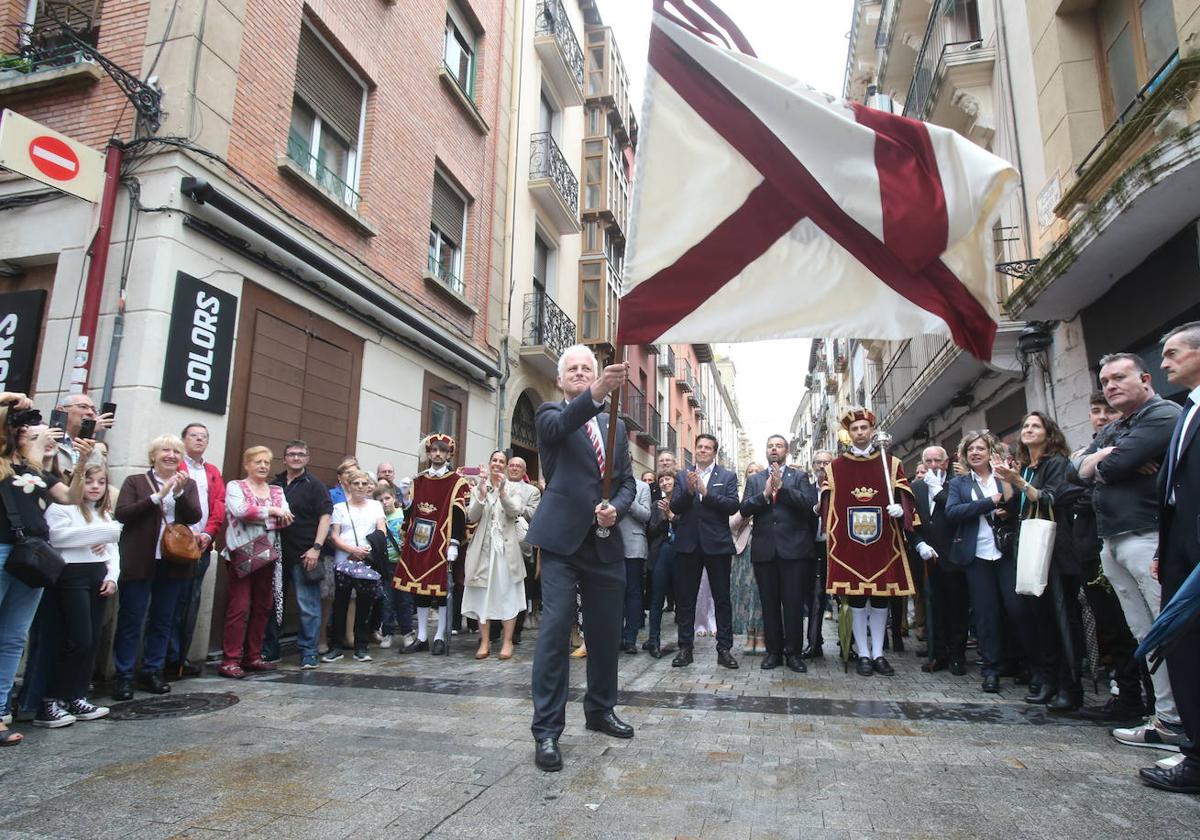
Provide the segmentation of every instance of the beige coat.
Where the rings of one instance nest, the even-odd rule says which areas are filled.
[[[509,576],[514,582],[523,581],[525,577],[517,521],[524,511],[525,499],[517,485],[506,480],[504,484],[505,496],[502,500],[498,492],[490,491],[482,503],[476,490],[472,489],[467,513],[469,521],[478,524],[467,549],[464,571],[465,585],[487,587],[492,562],[496,560],[506,563]]]

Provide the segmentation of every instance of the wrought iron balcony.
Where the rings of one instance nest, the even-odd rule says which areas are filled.
[[[695,465],[693,454],[691,450],[685,447],[682,451],[683,462],[683,466],[685,469],[689,469]]]
[[[576,325],[545,291],[539,290],[526,294],[524,302],[522,347],[521,354],[546,376],[555,376],[557,362],[563,351],[576,342]]]
[[[659,372],[665,374],[674,376],[676,367],[676,359],[673,347],[666,345],[666,352],[658,354],[658,361],[657,365]]]
[[[679,366],[676,374],[677,384],[683,392],[692,393],[695,389],[695,381],[691,365],[689,360],[682,357],[679,361]]]
[[[555,224],[558,233],[565,234],[575,233],[580,230],[579,215],[579,182],[566,158],[549,132],[537,132],[532,135],[530,140],[529,185],[536,199]]]
[[[664,449],[678,455],[678,436],[676,428],[670,424],[666,424],[665,444]]]
[[[549,78],[559,96],[569,105],[581,105],[583,101],[585,62],[584,54],[561,0],[538,0],[535,27],[535,48],[547,69]]]
[[[706,417],[706,404],[702,395],[698,392],[694,392],[689,395],[689,400],[694,404],[697,415],[702,418]]]
[[[353,209],[357,207],[361,195],[335,172],[313,155],[309,143],[295,131],[289,131],[287,156],[307,173],[327,192],[343,204]],[[430,271],[434,271],[434,266],[430,265]]]
[[[903,116],[921,120],[928,120],[948,65],[956,58],[982,47],[977,0],[946,0],[936,4],[928,23],[922,43],[917,55],[913,76],[905,100]]]
[[[646,421],[644,429],[638,432],[638,440],[646,444],[651,445],[660,446],[662,442],[662,420],[660,412],[654,407],[647,402],[646,407]]]
[[[72,3],[37,0],[33,23],[18,23],[18,52],[11,54],[0,53],[0,91],[7,93],[30,90],[51,84],[90,83],[104,75],[104,71],[91,55],[98,40],[100,3]]]
[[[638,386],[627,380],[621,390],[620,413],[621,418],[625,420],[627,428],[636,431],[640,431],[646,428],[645,412],[646,408],[646,403],[644,394]]]

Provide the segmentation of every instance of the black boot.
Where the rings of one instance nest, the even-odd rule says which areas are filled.
[[[1024,697],[1024,701],[1031,704],[1042,705],[1047,704],[1057,696],[1059,692],[1057,686],[1048,681],[1044,681],[1035,688],[1031,685],[1031,692]]]
[[[1063,687],[1047,705],[1048,712],[1056,713],[1067,713],[1075,711],[1082,707],[1082,687],[1077,685],[1073,687]]]

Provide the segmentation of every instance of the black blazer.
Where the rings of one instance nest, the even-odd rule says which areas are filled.
[[[989,496],[978,500],[972,493],[974,473],[961,476],[955,476],[949,484],[947,501],[945,512],[947,519],[956,529],[949,557],[950,562],[955,565],[965,567],[973,564],[975,560],[980,516],[992,513],[1000,507]]]
[[[1061,454],[1042,458],[1028,480],[1041,494],[1038,504],[1025,499],[1022,510],[1022,493],[1016,492],[1004,506],[1008,513],[1008,519],[1018,527],[1020,519],[1033,517],[1035,508],[1040,507],[1040,518],[1048,518],[1050,510],[1056,523],[1055,544],[1051,559],[1052,568],[1057,570],[1059,574],[1077,575],[1081,573],[1080,554],[1076,550],[1073,539],[1073,510],[1075,503],[1084,493],[1084,487],[1073,482],[1072,477],[1077,475],[1066,457]]]
[[[538,408],[535,418],[540,462],[546,482],[546,489],[526,535],[526,542],[554,554],[569,556],[576,553],[594,524],[594,510],[601,500],[602,478],[594,449],[583,426],[596,416],[607,447],[608,413],[593,402],[590,390],[586,390],[570,402],[546,402]],[[623,422],[618,420],[615,451],[605,454],[612,464],[612,496],[609,503],[617,509],[618,519],[626,513],[635,496],[635,483],[629,454],[627,433]],[[605,560],[624,560],[624,548],[618,529],[614,526],[606,538],[596,540],[597,550]]]
[[[674,524],[676,553],[700,553],[718,555],[736,553],[728,518],[739,510],[737,474],[719,464],[715,464],[704,496],[687,491],[687,470],[677,472],[671,507],[677,518]]]
[[[1168,450],[1167,457],[1159,471],[1158,489],[1160,504],[1160,539],[1159,544],[1160,576],[1163,586],[1163,605],[1167,603],[1190,573],[1200,562],[1200,438],[1197,434],[1200,420],[1196,417],[1184,438],[1181,456],[1176,460],[1174,447]],[[1174,493],[1174,506],[1168,503],[1172,489]],[[1184,413],[1178,422],[1183,423]]]
[[[751,562],[767,562],[775,559],[788,560],[815,558],[815,531],[817,519],[813,509],[818,500],[818,490],[810,481],[806,472],[788,467],[784,468],[781,487],[773,504],[765,492],[769,472],[765,470],[748,477],[740,508],[743,517],[753,517]]]
[[[947,518],[946,507],[949,496],[949,481],[944,482],[939,492],[931,497],[929,485],[922,479],[911,482],[917,511],[922,524],[916,527],[916,541],[924,541],[938,554],[939,559],[949,559],[957,528]],[[931,513],[931,501],[933,509]]]

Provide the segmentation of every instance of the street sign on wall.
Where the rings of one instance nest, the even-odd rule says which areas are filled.
[[[104,187],[104,154],[6,108],[0,115],[0,167],[16,172],[60,190],[94,203],[99,201]]]
[[[29,393],[34,383],[34,363],[37,352],[47,293],[44,289],[0,294],[0,391]]]
[[[237,297],[179,271],[177,277],[164,366],[161,397],[164,401],[218,414],[225,414],[237,307]]]

